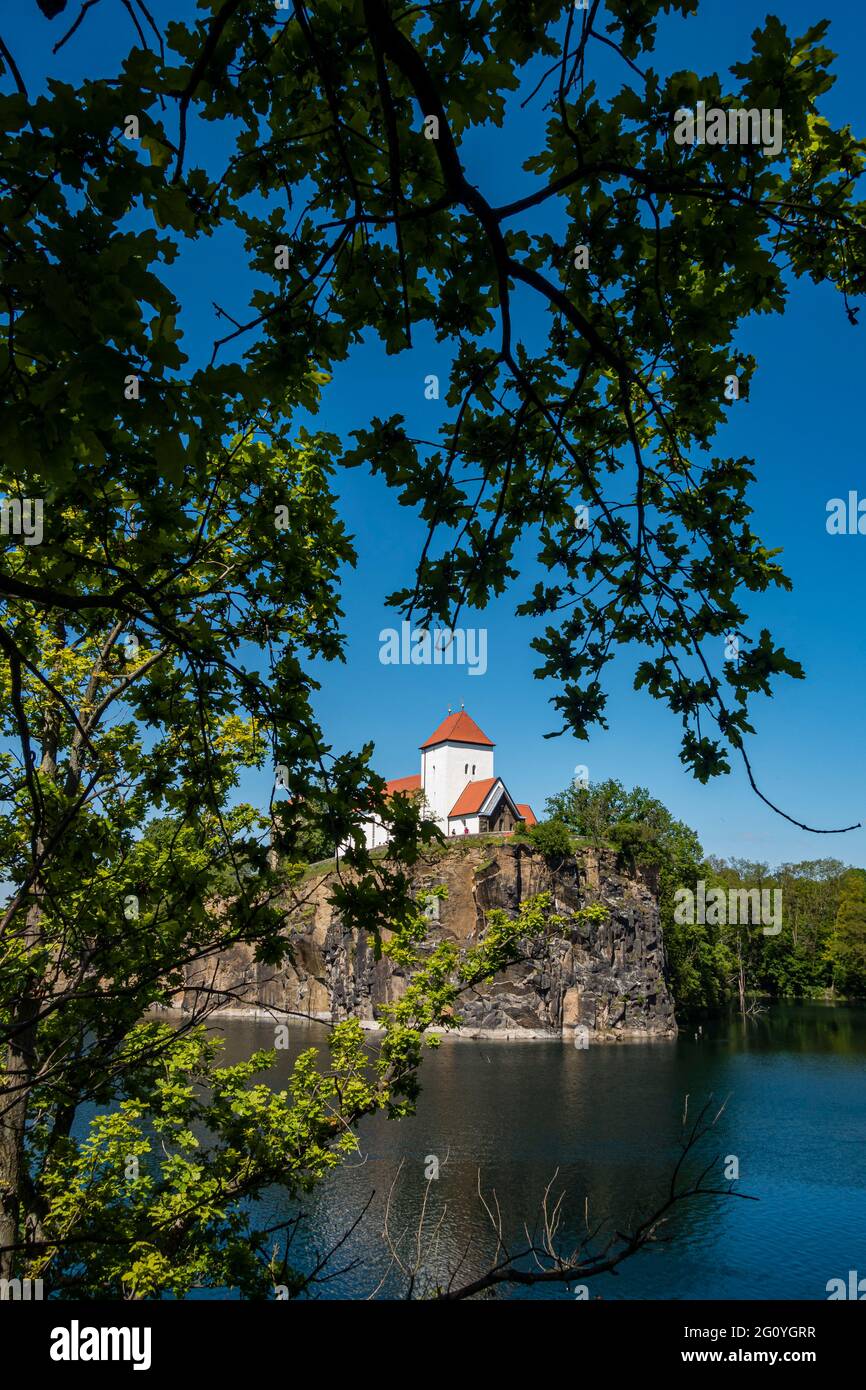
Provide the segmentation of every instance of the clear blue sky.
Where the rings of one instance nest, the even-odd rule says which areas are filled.
[[[851,328],[832,290],[796,284],[785,317],[749,322],[739,342],[759,359],[750,399],[734,408],[715,452],[755,458],[754,528],[768,546],[783,546],[782,561],[795,586],[793,592],[752,598],[748,631],[766,627],[806,669],[806,682],[781,681],[773,700],[756,703],[750,756],[758,781],[773,800],[810,825],[842,825],[866,818],[864,787],[864,677],[866,673],[866,536],[828,536],[825,527],[827,500],[854,490],[866,498],[862,413],[866,381],[866,327]],[[462,703],[497,746],[497,768],[518,800],[529,801],[540,815],[546,797],[567,784],[577,763],[587,763],[593,781],[609,776],[647,787],[698,831],[707,852],[780,862],[829,854],[866,865],[866,831],[840,836],[810,836],[773,814],[754,797],[740,769],[703,787],[689,777],[678,760],[680,724],[648,695],[631,690],[634,657],[623,651],[612,672],[607,732],[594,732],[588,743],[542,737],[559,723],[548,702],[555,688],[534,678],[529,626],[512,612],[534,580],[530,558],[513,595],[461,623],[488,628],[488,672],[473,678],[460,669],[388,666],[379,663],[379,630],[400,620],[384,606],[385,595],[405,583],[418,554],[422,529],[380,484],[357,470],[338,478],[342,512],[359,550],[359,568],[346,584],[347,664],[324,670],[316,709],[331,745],[337,750],[375,741],[377,769],[388,778],[417,772],[419,746],[448,710]],[[431,371],[448,378],[448,349],[419,340],[413,351],[388,359],[380,348],[367,344],[339,369],[325,396],[320,425],[344,435],[376,414],[403,413],[412,432],[433,440],[446,407],[424,399],[423,379]],[[109,70],[118,39],[128,43],[128,18],[120,5],[96,5],[77,35],[55,59],[49,49],[62,31],[27,2],[0,17],[0,29],[33,91],[50,75],[70,79]],[[664,71],[684,67],[720,72],[749,53],[749,35],[766,10],[744,0],[707,0],[698,19],[663,19],[653,65]],[[778,0],[769,9],[798,34],[824,15],[832,21],[828,45],[838,53],[836,85],[822,103],[829,120],[866,127],[862,96],[866,54],[866,20],[860,0]],[[213,243],[182,259],[174,284],[187,306],[184,347],[193,359],[208,354],[217,329],[211,300],[242,316],[251,282],[228,247]],[[504,201],[527,183],[519,163],[534,148],[543,113],[538,101],[492,138],[509,159],[487,157],[486,135],[474,137],[463,148],[470,176],[493,200]],[[212,127],[191,126],[191,159],[201,163],[220,139]],[[186,0],[154,0],[151,9],[160,23],[193,13]],[[250,776],[243,792],[258,803],[267,801],[269,779]],[[617,60],[602,53],[592,60],[603,84]]]

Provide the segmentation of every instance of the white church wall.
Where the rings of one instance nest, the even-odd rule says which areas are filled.
[[[480,817],[476,816],[457,817],[450,820],[448,832],[449,837],[460,836],[466,834],[476,834],[480,833]]]
[[[448,815],[468,782],[484,780],[493,777],[494,749],[481,745],[457,744],[440,744],[422,752],[422,784],[431,816],[443,829],[447,829]]]

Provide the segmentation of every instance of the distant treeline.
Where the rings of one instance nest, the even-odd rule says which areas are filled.
[[[696,833],[676,818],[644,788],[628,789],[611,779],[585,787],[573,785],[547,801],[548,828],[560,822],[569,832],[597,844],[613,844],[629,863],[654,865],[658,872],[660,912],[670,966],[672,987],[679,1013],[719,1009],[733,999],[745,1007],[750,996],[858,998],[866,996],[866,872],[831,857],[772,867],[762,862],[705,856]],[[691,914],[697,920],[683,922],[677,910],[677,890],[694,890],[703,881],[708,899],[712,889],[781,890],[781,930],[747,922],[726,920],[726,913]]]

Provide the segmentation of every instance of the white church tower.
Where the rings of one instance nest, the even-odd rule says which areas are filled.
[[[448,834],[449,817],[468,783],[494,782],[494,745],[462,708],[458,713],[450,713],[429,738],[421,746],[421,786],[429,816]]]
[[[457,714],[450,712],[434,732],[421,746],[421,772],[386,781],[385,792],[388,798],[398,795],[421,798],[424,818],[435,822],[447,837],[488,833],[511,834],[519,822],[531,827],[536,821],[532,808],[514,800],[501,778],[494,774],[494,744],[462,708]],[[383,847],[390,839],[388,827],[375,816],[363,822],[365,840],[368,850]]]

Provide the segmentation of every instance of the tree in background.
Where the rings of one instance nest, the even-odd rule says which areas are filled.
[[[765,933],[740,923],[726,923],[721,933],[731,961],[731,978],[742,1001],[752,991],[772,998],[825,997],[834,986],[831,962],[831,940],[844,881],[849,871],[840,860],[824,859],[770,868],[766,863],[710,857],[703,871],[708,886],[750,890],[768,887],[781,891],[782,920],[780,932]]]
[[[725,919],[717,929],[729,962],[730,992],[736,996],[740,1012],[744,1014],[747,1009],[747,998],[754,989],[757,970],[761,954],[761,941],[768,939],[761,936],[761,926],[738,908],[735,921],[726,912]],[[710,856],[706,864],[705,879],[707,893],[713,888],[722,888],[728,895],[730,889],[741,887],[759,892],[773,880],[768,864],[736,858],[729,861]]]
[[[572,855],[572,841],[568,826],[560,820],[553,818],[534,824],[528,831],[526,836],[533,847],[537,849],[552,863],[560,862]]]
[[[248,1293],[269,1286],[265,1242],[250,1236],[245,1203],[273,1181],[301,1189],[325,1174],[345,1150],[359,1115],[386,1106],[397,1112],[411,1093],[414,1042],[441,1010],[434,1000],[446,974],[415,995],[415,1013],[393,1027],[394,1053],[373,1086],[359,1083],[368,1059],[360,1031],[337,1033],[324,1079],[307,1058],[292,1075],[293,1106],[250,1084],[263,1063],[222,1070],[201,1025],[229,996],[210,982],[218,957],[242,944],[259,963],[278,968],[292,950],[282,925],[302,870],[290,850],[312,827],[334,844],[358,834],[358,807],[377,809],[394,825],[396,862],[374,865],[361,843],[343,857],[351,871],[334,891],[345,921],[379,936],[386,924],[407,951],[418,915],[403,868],[433,833],[408,806],[389,813],[382,781],[366,772],[370,749],[331,758],[309,707],[313,683],[303,667],[316,655],[335,658],[341,650],[335,575],[352,551],[334,513],[322,444],[266,448],[246,437],[211,453],[200,445],[175,480],[154,491],[144,476],[103,478],[96,504],[54,517],[58,545],[6,549],[4,562],[46,598],[18,598],[0,631],[3,748],[0,767],[6,803],[0,819],[0,874],[13,887],[0,921],[0,1014],[5,1064],[0,1090],[0,1273],[40,1279],[59,1292],[134,1298],[234,1278]],[[293,797],[257,809],[236,799],[239,775],[250,767],[290,768]],[[201,977],[190,1012],[176,1029],[148,1018],[148,1010],[170,1002],[193,965]],[[63,600],[51,603],[58,549],[70,555]],[[123,597],[99,590],[108,558],[127,584]],[[102,1110],[83,1137],[74,1128],[83,1104]],[[192,1121],[213,1134],[214,1153],[205,1154]],[[273,524],[279,506],[294,519],[286,530]],[[135,580],[141,564],[150,588]]]
[[[783,925],[780,935],[761,937],[756,979],[757,987],[771,996],[800,997],[817,997],[826,993],[832,982],[828,959],[828,950],[847,867],[840,860],[827,858],[795,864],[784,864],[772,873],[772,881],[782,889]]]
[[[615,778],[584,786],[573,784],[546,801],[546,813],[563,821],[577,835],[587,839],[599,848],[607,843],[620,850],[629,865],[641,864],[653,866],[657,872],[660,920],[664,934],[673,994],[680,1017],[694,1009],[718,1007],[727,994],[725,977],[731,966],[717,928],[700,923],[684,924],[675,921],[675,894],[678,888],[695,884],[701,875],[704,855],[696,833],[676,818],[644,787],[627,788]]]
[[[848,126],[833,130],[820,107],[834,80],[825,20],[794,36],[772,15],[752,31],[743,58],[728,74],[653,67],[658,21],[667,11],[693,15],[699,0],[592,0],[583,11],[562,0],[399,8],[387,0],[292,0],[283,12],[267,0],[203,0],[198,17],[156,33],[145,7],[112,76],[30,97],[19,63],[2,45],[6,256],[10,262],[8,409],[0,418],[4,453],[21,482],[35,464],[45,469],[53,508],[81,506],[82,470],[152,479],[154,462],[169,482],[195,463],[202,439],[226,438],[229,414],[268,427],[298,408],[316,409],[320,385],[365,335],[394,355],[432,341],[452,347],[450,380],[427,382],[450,410],[437,442],[412,437],[401,414],[358,424],[356,448],[333,447],[333,463],[371,466],[429,528],[417,569],[395,601],[408,614],[455,624],[464,605],[482,606],[516,577],[515,546],[531,533],[545,576],[519,611],[551,622],[537,642],[564,727],[581,737],[605,716],[604,674],[619,648],[642,643],[634,685],[666,703],[683,725],[681,760],[703,782],[740,759],[754,787],[746,746],[751,700],[802,669],[765,632],[748,632],[747,594],[789,585],[773,549],[752,532],[748,496],[753,460],[712,456],[734,389],[746,397],[756,365],[736,339],[751,314],[782,312],[798,278],[835,286],[846,330],[866,281],[866,218],[856,190],[865,148]],[[252,291],[219,285],[213,349],[195,372],[184,372],[183,307],[166,288],[161,270],[209,237],[252,267]],[[677,143],[677,113],[700,100],[713,107],[783,110],[782,147],[774,155],[758,143]],[[467,137],[486,127],[482,165],[508,166],[513,145],[507,123],[521,89],[537,128],[514,198],[493,201],[466,165]],[[6,573],[0,593],[82,607],[66,585],[72,557],[62,542],[38,586]],[[125,598],[131,579],[105,556],[100,590]],[[602,53],[620,65],[605,94],[594,79],[593,60]],[[79,43],[95,19],[88,5],[62,40]],[[726,637],[738,639],[737,660],[724,660]],[[126,400],[123,383],[135,376],[138,396]],[[222,149],[197,139],[219,129]]]
[[[680,1018],[697,1009],[715,1010],[735,996],[745,1008],[746,997],[755,992],[773,998],[822,997],[834,987],[843,993],[864,994],[866,986],[858,961],[859,870],[853,876],[841,861],[828,858],[771,868],[765,863],[705,856],[695,832],[674,817],[645,787],[627,790],[619,780],[609,779],[586,787],[573,784],[547,801],[546,814],[565,823],[573,833],[599,847],[607,845],[620,851],[627,866],[652,865],[657,871],[660,919],[663,928],[675,1004]],[[675,912],[675,893],[683,887],[695,891],[699,879],[711,890],[779,888],[782,895],[782,925],[779,934],[767,934],[748,922],[680,922]],[[846,903],[844,924],[840,925],[842,902]]]
[[[600,783],[583,785],[573,782],[563,791],[547,799],[545,810],[550,819],[558,819],[567,824],[574,834],[589,841],[598,849],[608,841],[608,832],[613,825],[626,818],[624,808],[627,794],[622,784],[612,778]]]
[[[866,871],[858,869],[851,871],[845,876],[829,949],[833,987],[845,995],[866,996]]]

